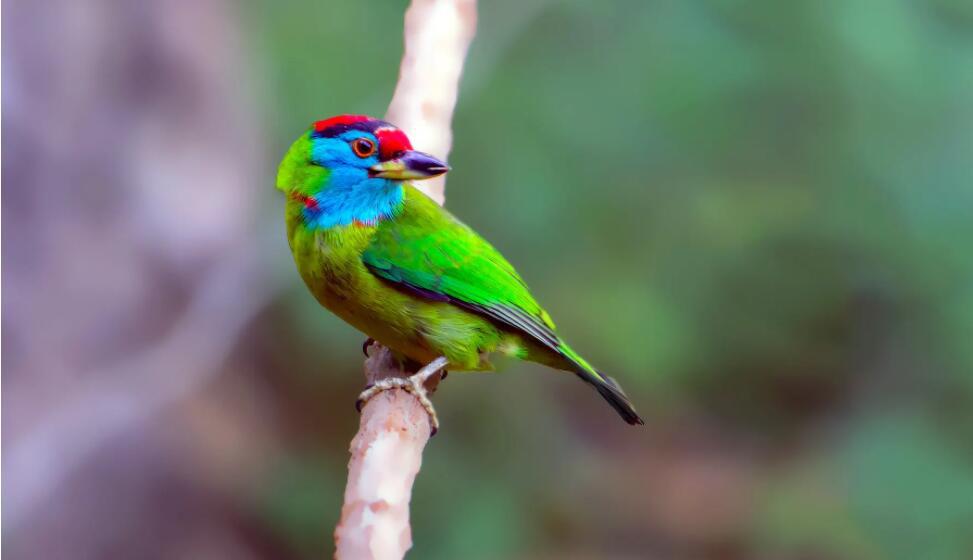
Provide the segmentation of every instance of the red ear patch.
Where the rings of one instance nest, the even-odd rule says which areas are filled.
[[[313,126],[316,132],[322,132],[331,127],[341,125],[351,125],[357,123],[373,120],[371,117],[363,115],[340,115],[315,122]]]
[[[398,153],[413,149],[412,146],[406,134],[399,129],[392,127],[380,127],[375,130],[374,133],[379,143],[379,152],[381,160],[386,160],[394,158]]]

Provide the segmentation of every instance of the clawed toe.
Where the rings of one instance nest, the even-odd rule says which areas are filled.
[[[374,384],[367,384],[355,402],[355,407],[358,413],[360,414],[364,405],[375,393],[371,392],[374,387]]]
[[[362,349],[363,354],[367,357],[369,357],[368,350],[370,346],[376,342],[373,338],[369,337],[363,342]]]
[[[438,417],[425,389],[424,384],[430,375],[437,373],[447,362],[445,358],[437,358],[414,375],[407,378],[394,377],[383,379],[365,388],[356,401],[356,408],[360,414],[363,407],[369,400],[381,392],[395,388],[406,390],[414,395],[429,415],[431,431],[430,438],[438,432],[439,424]],[[369,345],[370,338],[363,347],[366,352]],[[444,371],[440,371],[441,379],[448,374]]]

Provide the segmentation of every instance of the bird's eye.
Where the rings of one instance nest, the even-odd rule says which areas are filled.
[[[374,154],[376,150],[375,143],[367,138],[360,138],[352,141],[351,147],[355,154],[361,158],[366,158]]]

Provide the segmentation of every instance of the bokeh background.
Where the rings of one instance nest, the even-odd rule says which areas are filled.
[[[536,366],[510,363],[501,374],[451,375],[435,398],[444,428],[427,448],[412,502],[415,559],[959,559],[973,556],[973,4],[965,0],[681,1],[489,0],[483,2],[455,116],[446,204],[515,262],[574,346],[621,381],[648,421],[643,429],[628,428],[586,385]],[[384,113],[397,77],[405,2],[6,0],[3,21],[3,551],[10,558],[318,558],[330,556],[361,384],[361,336],[318,307],[300,282],[287,250],[274,168],[291,141],[314,119],[347,112]]]

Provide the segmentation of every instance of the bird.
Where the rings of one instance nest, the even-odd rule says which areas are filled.
[[[276,187],[286,195],[285,214],[288,241],[298,272],[311,293],[322,306],[392,351],[402,365],[408,363],[424,366],[408,378],[387,378],[367,388],[358,398],[358,407],[378,393],[396,387],[413,392],[429,413],[433,434],[440,424],[423,386],[428,379],[448,371],[492,371],[491,356],[500,354],[570,372],[594,387],[627,424],[645,424],[620,386],[611,378],[596,370],[561,338],[548,312],[538,303],[515,268],[483,238],[411,183],[445,174],[451,167],[434,156],[414,150],[406,134],[391,123],[364,115],[341,115],[314,122],[288,149],[278,169]]]

